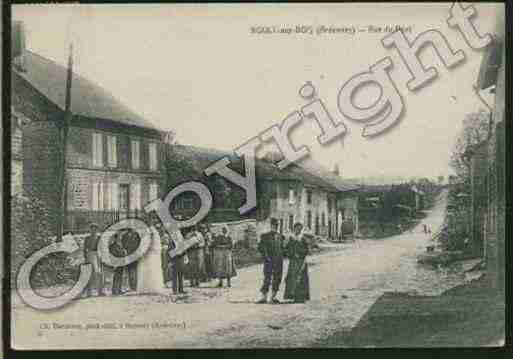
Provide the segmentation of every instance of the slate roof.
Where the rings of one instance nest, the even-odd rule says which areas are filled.
[[[153,124],[128,108],[102,87],[87,79],[75,73],[73,75],[71,96],[72,100],[71,105],[71,110],[73,114],[88,118],[109,120],[129,126],[135,126],[148,129],[157,129]],[[15,73],[26,80],[37,90],[62,110],[65,111],[65,93],[67,73],[67,68],[49,59],[25,49],[24,55],[25,71],[16,71]]]
[[[336,188],[339,192],[343,192],[356,190],[360,189],[361,186],[350,183],[346,181],[341,177],[331,172],[323,167],[319,164],[312,161],[310,161],[302,167],[309,172],[316,176],[321,178]]]
[[[275,164],[267,160],[261,159],[256,159],[255,167],[256,177],[258,179],[270,180],[274,179],[288,181],[302,181],[305,185],[320,188],[330,192],[337,192],[346,191],[347,189],[340,187],[338,188],[323,178],[306,170],[297,164],[292,164],[281,171]],[[226,151],[183,145],[173,145],[171,149],[173,156],[180,156],[188,161],[198,173],[202,173],[208,166],[227,155],[233,163],[240,163],[240,158],[233,153]]]

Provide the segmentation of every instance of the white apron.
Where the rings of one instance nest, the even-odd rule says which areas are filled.
[[[143,294],[143,293],[150,294],[162,293],[166,290],[163,276],[161,260],[161,253],[162,249],[160,237],[157,230],[153,227],[151,227],[152,237],[152,243],[145,255],[139,261],[137,268],[137,292]]]

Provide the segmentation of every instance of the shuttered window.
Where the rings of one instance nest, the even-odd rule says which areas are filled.
[[[140,142],[137,140],[132,140],[131,143],[132,164],[132,168],[135,169],[139,169],[140,167]]]
[[[93,166],[98,167],[104,166],[103,165],[103,138],[101,133],[93,133],[92,153],[93,157]]]
[[[110,183],[110,196],[111,208],[112,210],[116,210],[119,209],[119,198],[118,183],[114,182]]]
[[[108,136],[107,139],[107,150],[108,166],[111,167],[116,167],[117,165],[117,144],[116,137],[114,136]]]
[[[294,204],[295,202],[295,193],[294,189],[290,188],[292,189],[289,189],[289,204]]]
[[[111,211],[119,209],[119,203],[118,184],[114,182],[109,182],[105,183],[105,209]]]
[[[156,183],[151,183],[149,189],[149,200],[152,201],[158,198],[158,184]]]
[[[131,184],[131,202],[132,204],[134,209],[141,209],[141,186],[139,182],[137,182]]]
[[[149,156],[150,170],[154,171],[157,170],[157,148],[156,143],[149,143]]]
[[[108,210],[112,210],[111,189],[111,183],[107,182],[106,182],[104,187],[105,187],[104,193],[105,191],[105,209]]]
[[[101,182],[96,182],[92,183],[92,202],[91,206],[92,210],[96,210],[96,211],[105,209],[104,208],[104,184]]]

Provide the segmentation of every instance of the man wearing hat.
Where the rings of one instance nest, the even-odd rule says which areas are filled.
[[[85,290],[87,297],[91,296],[92,288],[92,282],[94,281],[99,296],[104,296],[103,287],[103,280],[102,267],[100,259],[98,255],[98,244],[100,237],[98,232],[99,226],[95,223],[90,223],[90,234],[85,238],[84,245],[84,254],[85,262],[91,264],[93,269],[93,273],[91,278]]]
[[[272,287],[271,303],[279,303],[279,300],[276,298],[282,278],[283,264],[283,256],[285,244],[283,235],[278,232],[278,220],[275,218],[271,218],[270,222],[272,231],[262,234],[260,241],[258,244],[258,249],[264,259],[264,280],[260,291],[262,295],[261,299],[256,302],[259,303],[267,303],[267,294],[271,285]]]

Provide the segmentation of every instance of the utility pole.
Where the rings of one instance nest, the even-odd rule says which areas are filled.
[[[57,239],[58,242],[62,241],[62,238],[67,215],[67,191],[68,187],[66,166],[67,167],[66,158],[67,140],[69,124],[72,116],[71,109],[71,93],[73,73],[73,45],[70,43],[70,49],[68,63],[66,85],[65,110],[61,127],[61,155],[60,178],[59,185],[60,191],[60,206],[59,223]]]

